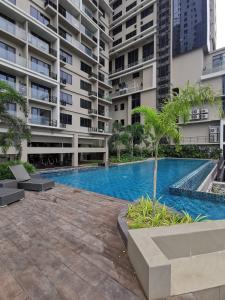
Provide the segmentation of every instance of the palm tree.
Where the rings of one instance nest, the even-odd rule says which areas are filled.
[[[114,122],[113,125],[113,129],[112,131],[113,133],[109,141],[109,142],[112,146],[112,147],[116,149],[117,155],[117,160],[120,161],[121,156],[121,152],[122,146],[127,144],[128,142],[129,137],[127,133],[127,132],[124,131],[124,128],[120,122]]]
[[[207,104],[211,105],[216,104],[221,108],[221,100],[215,97],[212,91],[209,87],[197,86],[191,86],[188,84],[185,88],[181,90],[179,94],[173,96],[163,107],[161,111],[157,111],[156,109],[149,107],[145,106],[141,106],[133,110],[133,113],[140,113],[144,116],[145,124],[145,133],[151,138],[154,151],[154,176],[153,199],[156,200],[157,184],[158,158],[158,152],[160,141],[165,138],[173,139],[176,144],[178,144],[181,136],[179,130],[179,126],[177,120],[181,118],[184,123],[188,121],[190,116],[190,111],[192,107],[197,106],[201,107],[202,105]]]
[[[9,85],[3,81],[0,81],[0,119],[2,123],[6,126],[8,132],[0,133],[0,146],[3,153],[7,153],[9,147],[14,146],[18,152],[18,156],[21,157],[21,143],[23,139],[30,140],[30,130],[25,121],[17,117],[12,115],[8,112],[6,107],[8,103],[15,103],[20,106],[21,109],[24,113],[26,117],[27,113],[27,106],[26,99],[21,95],[14,89]]]

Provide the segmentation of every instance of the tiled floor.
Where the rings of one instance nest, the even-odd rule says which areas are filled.
[[[61,299],[78,300],[132,300],[145,299],[129,261],[116,227],[117,216],[121,208],[125,206],[126,202],[95,194],[77,190],[63,186],[57,186],[52,190],[42,193],[27,192],[24,200],[1,209],[0,211],[0,300],[26,300],[30,299],[47,300],[56,300]]]

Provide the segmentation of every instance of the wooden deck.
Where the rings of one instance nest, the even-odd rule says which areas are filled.
[[[77,190],[64,186],[57,186],[51,191],[40,193],[27,192],[24,200],[0,209],[0,300],[22,300],[35,299],[42,300],[56,300],[60,299],[75,300],[139,300],[145,299],[136,278],[116,227],[117,215],[121,208],[125,206],[126,202],[88,192]]]

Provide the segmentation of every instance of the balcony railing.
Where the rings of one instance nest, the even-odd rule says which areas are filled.
[[[78,8],[80,8],[80,0],[69,0],[70,2]]]
[[[151,56],[147,56],[139,60],[133,62],[124,66],[122,66],[119,68],[115,68],[109,73],[112,74],[122,71],[123,71],[127,69],[132,68],[134,66],[136,66],[145,62],[154,58],[154,55],[149,55]]]
[[[57,103],[57,98],[56,96],[52,96],[47,93],[37,92],[39,91],[33,90],[31,88],[30,92],[31,98],[52,103]]]
[[[56,10],[57,10],[57,3],[56,5],[55,1],[51,0],[45,0],[45,7],[49,5],[50,6]]]
[[[88,95],[90,96],[88,97],[92,97],[96,98],[98,96],[97,92],[93,91],[89,91]]]
[[[4,59],[11,62],[12,63],[17,64],[15,65],[19,65],[23,67],[27,67],[26,66],[27,63],[25,58],[14,53],[1,48],[0,49],[0,58]]]
[[[42,41],[38,38],[35,36],[31,34],[29,34],[28,39],[29,43],[31,44],[42,51],[52,55],[56,57],[57,57],[57,51],[54,49],[50,47],[49,46],[48,44]]]
[[[30,61],[30,68],[31,70],[43,75],[47,76],[55,80],[57,80],[57,74],[53,72],[49,71],[50,70],[46,67],[44,67],[33,61]]]
[[[116,97],[121,95],[125,95],[126,94],[135,92],[143,89],[143,84],[141,83],[137,84],[135,86],[131,87],[127,86],[129,87],[120,88],[118,91],[114,91],[111,95],[112,97]]]
[[[31,114],[29,121],[29,123],[37,125],[49,126],[52,127],[57,127],[57,120],[52,120],[46,117],[38,116],[32,116]]]
[[[80,24],[78,19],[77,19],[71,14],[67,11],[62,9],[59,9],[59,12],[70,24],[79,29]]]
[[[94,115],[92,114],[97,115],[98,113],[99,112],[95,109],[89,109],[88,112],[88,114],[91,114]]]
[[[98,79],[103,83],[109,86],[111,86],[110,80],[105,76],[103,76],[100,74],[98,74]]]
[[[213,64],[205,66],[203,70],[203,75],[205,75],[218,72],[223,71],[225,70],[225,62],[223,63],[222,63],[216,66],[211,65]]]
[[[25,30],[24,30],[20,28],[15,24],[12,23],[4,18],[5,17],[0,16],[0,29],[5,31],[9,33],[14,36],[24,40],[26,40],[26,34]]]
[[[192,144],[199,144],[220,143],[220,134],[218,133],[214,134],[210,134],[209,136],[204,136],[188,137],[183,137],[181,140],[181,144],[187,144],[185,145]]]
[[[97,43],[97,39],[92,31],[91,32],[88,28],[81,24],[80,27],[81,32],[86,35],[86,36],[92,40],[96,43]]]
[[[102,99],[111,103],[112,103],[112,100],[111,95],[106,94],[98,93],[98,98]]]
[[[96,74],[92,72],[92,73],[89,74],[89,79],[93,78],[98,79],[98,78],[97,74]]]
[[[103,130],[103,128],[89,127],[88,130],[90,133],[111,133],[109,129],[108,128],[104,128]]]

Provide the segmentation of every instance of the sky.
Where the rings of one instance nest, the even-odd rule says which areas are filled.
[[[225,47],[225,0],[217,0],[216,4],[217,8],[217,48]]]

